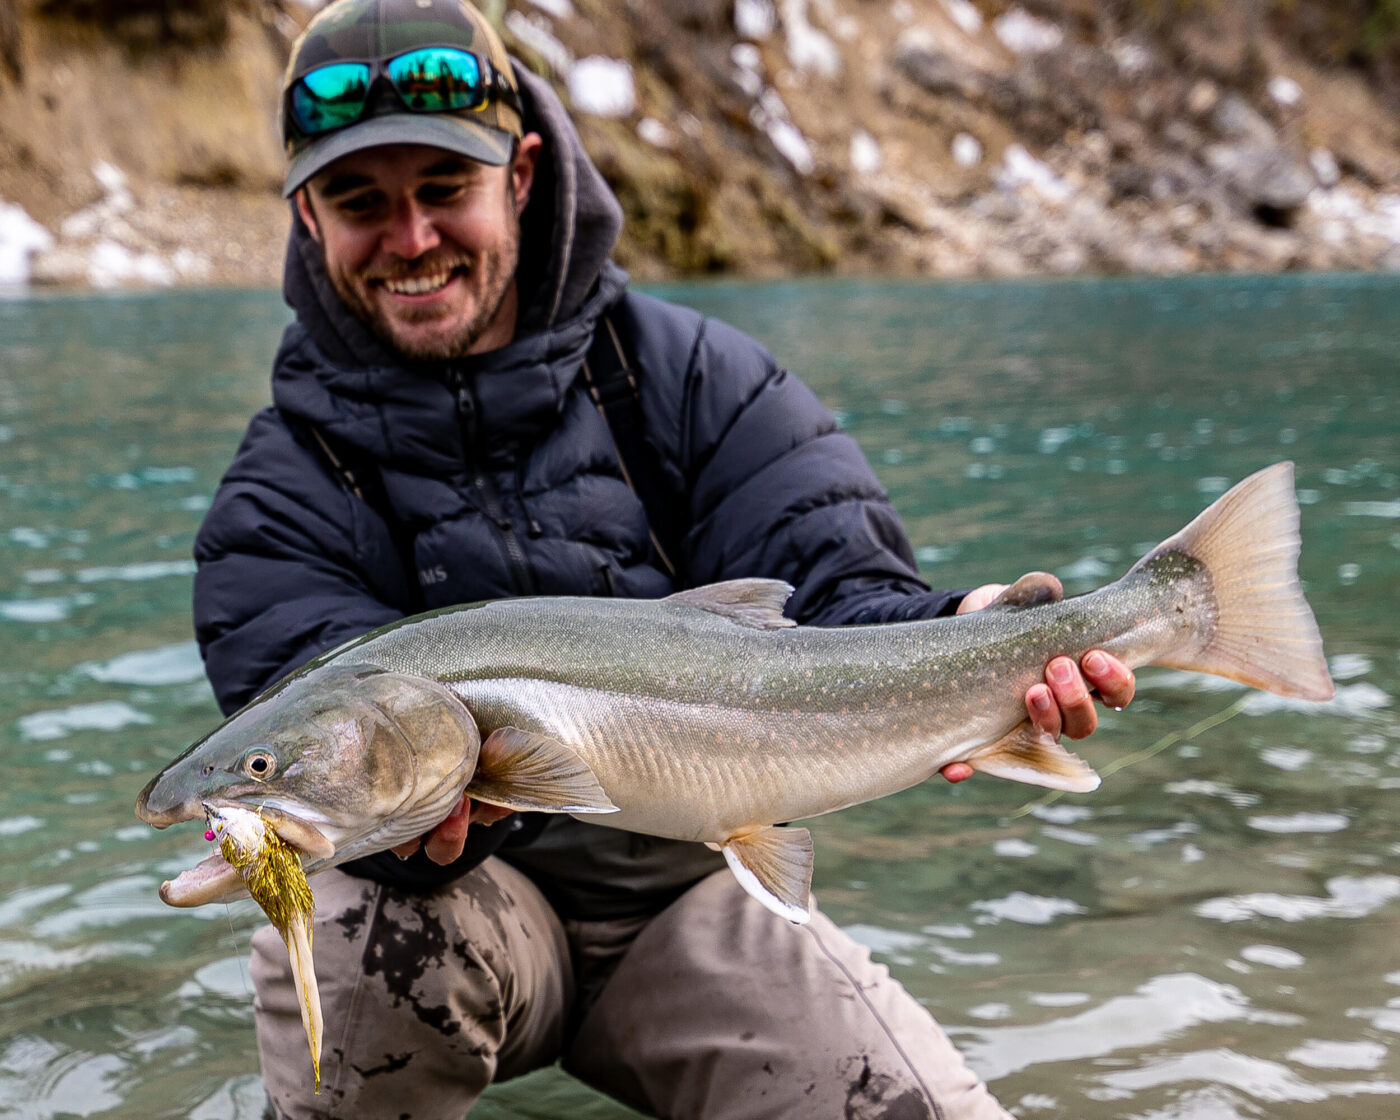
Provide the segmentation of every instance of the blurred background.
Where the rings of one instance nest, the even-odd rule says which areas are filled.
[[[610,0],[484,0],[514,54],[555,83],[630,218],[618,258],[639,279],[718,273],[891,272],[939,276],[1384,268],[1400,267],[1400,0]],[[282,161],[274,126],[280,75],[291,42],[320,0],[0,0],[0,282],[57,285],[277,284],[287,212],[278,195]]]

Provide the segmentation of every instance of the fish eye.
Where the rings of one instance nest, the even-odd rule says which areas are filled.
[[[241,768],[245,774],[258,781],[265,781],[272,776],[276,768],[276,757],[265,748],[258,747],[247,752],[241,761]]]

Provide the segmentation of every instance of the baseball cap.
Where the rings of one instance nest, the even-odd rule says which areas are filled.
[[[468,0],[337,0],[316,15],[294,45],[282,85],[280,123],[289,165],[282,192],[288,197],[326,166],[353,152],[387,144],[419,144],[441,148],[493,166],[507,163],[522,127],[518,86],[504,44],[484,16]]]

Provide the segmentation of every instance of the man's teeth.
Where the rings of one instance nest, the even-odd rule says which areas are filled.
[[[427,294],[443,288],[452,277],[453,272],[449,270],[432,276],[397,279],[386,279],[382,282],[388,290],[396,294],[413,295]]]

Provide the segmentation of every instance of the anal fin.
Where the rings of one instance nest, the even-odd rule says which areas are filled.
[[[1099,787],[1100,779],[1096,772],[1082,759],[1068,751],[1053,737],[1037,729],[1026,719],[1001,739],[979,748],[965,760],[974,770],[1007,779],[1069,792],[1091,792]]]
[[[750,832],[730,837],[720,847],[729,866],[744,889],[771,912],[801,925],[810,919],[808,904],[814,859],[813,846],[809,830],[798,827],[765,826]]]
[[[609,813],[619,811],[601,786],[592,770],[578,753],[563,743],[547,736],[513,727],[502,727],[492,732],[481,745],[475,772],[465,792],[474,799],[516,810],[561,813]]]

